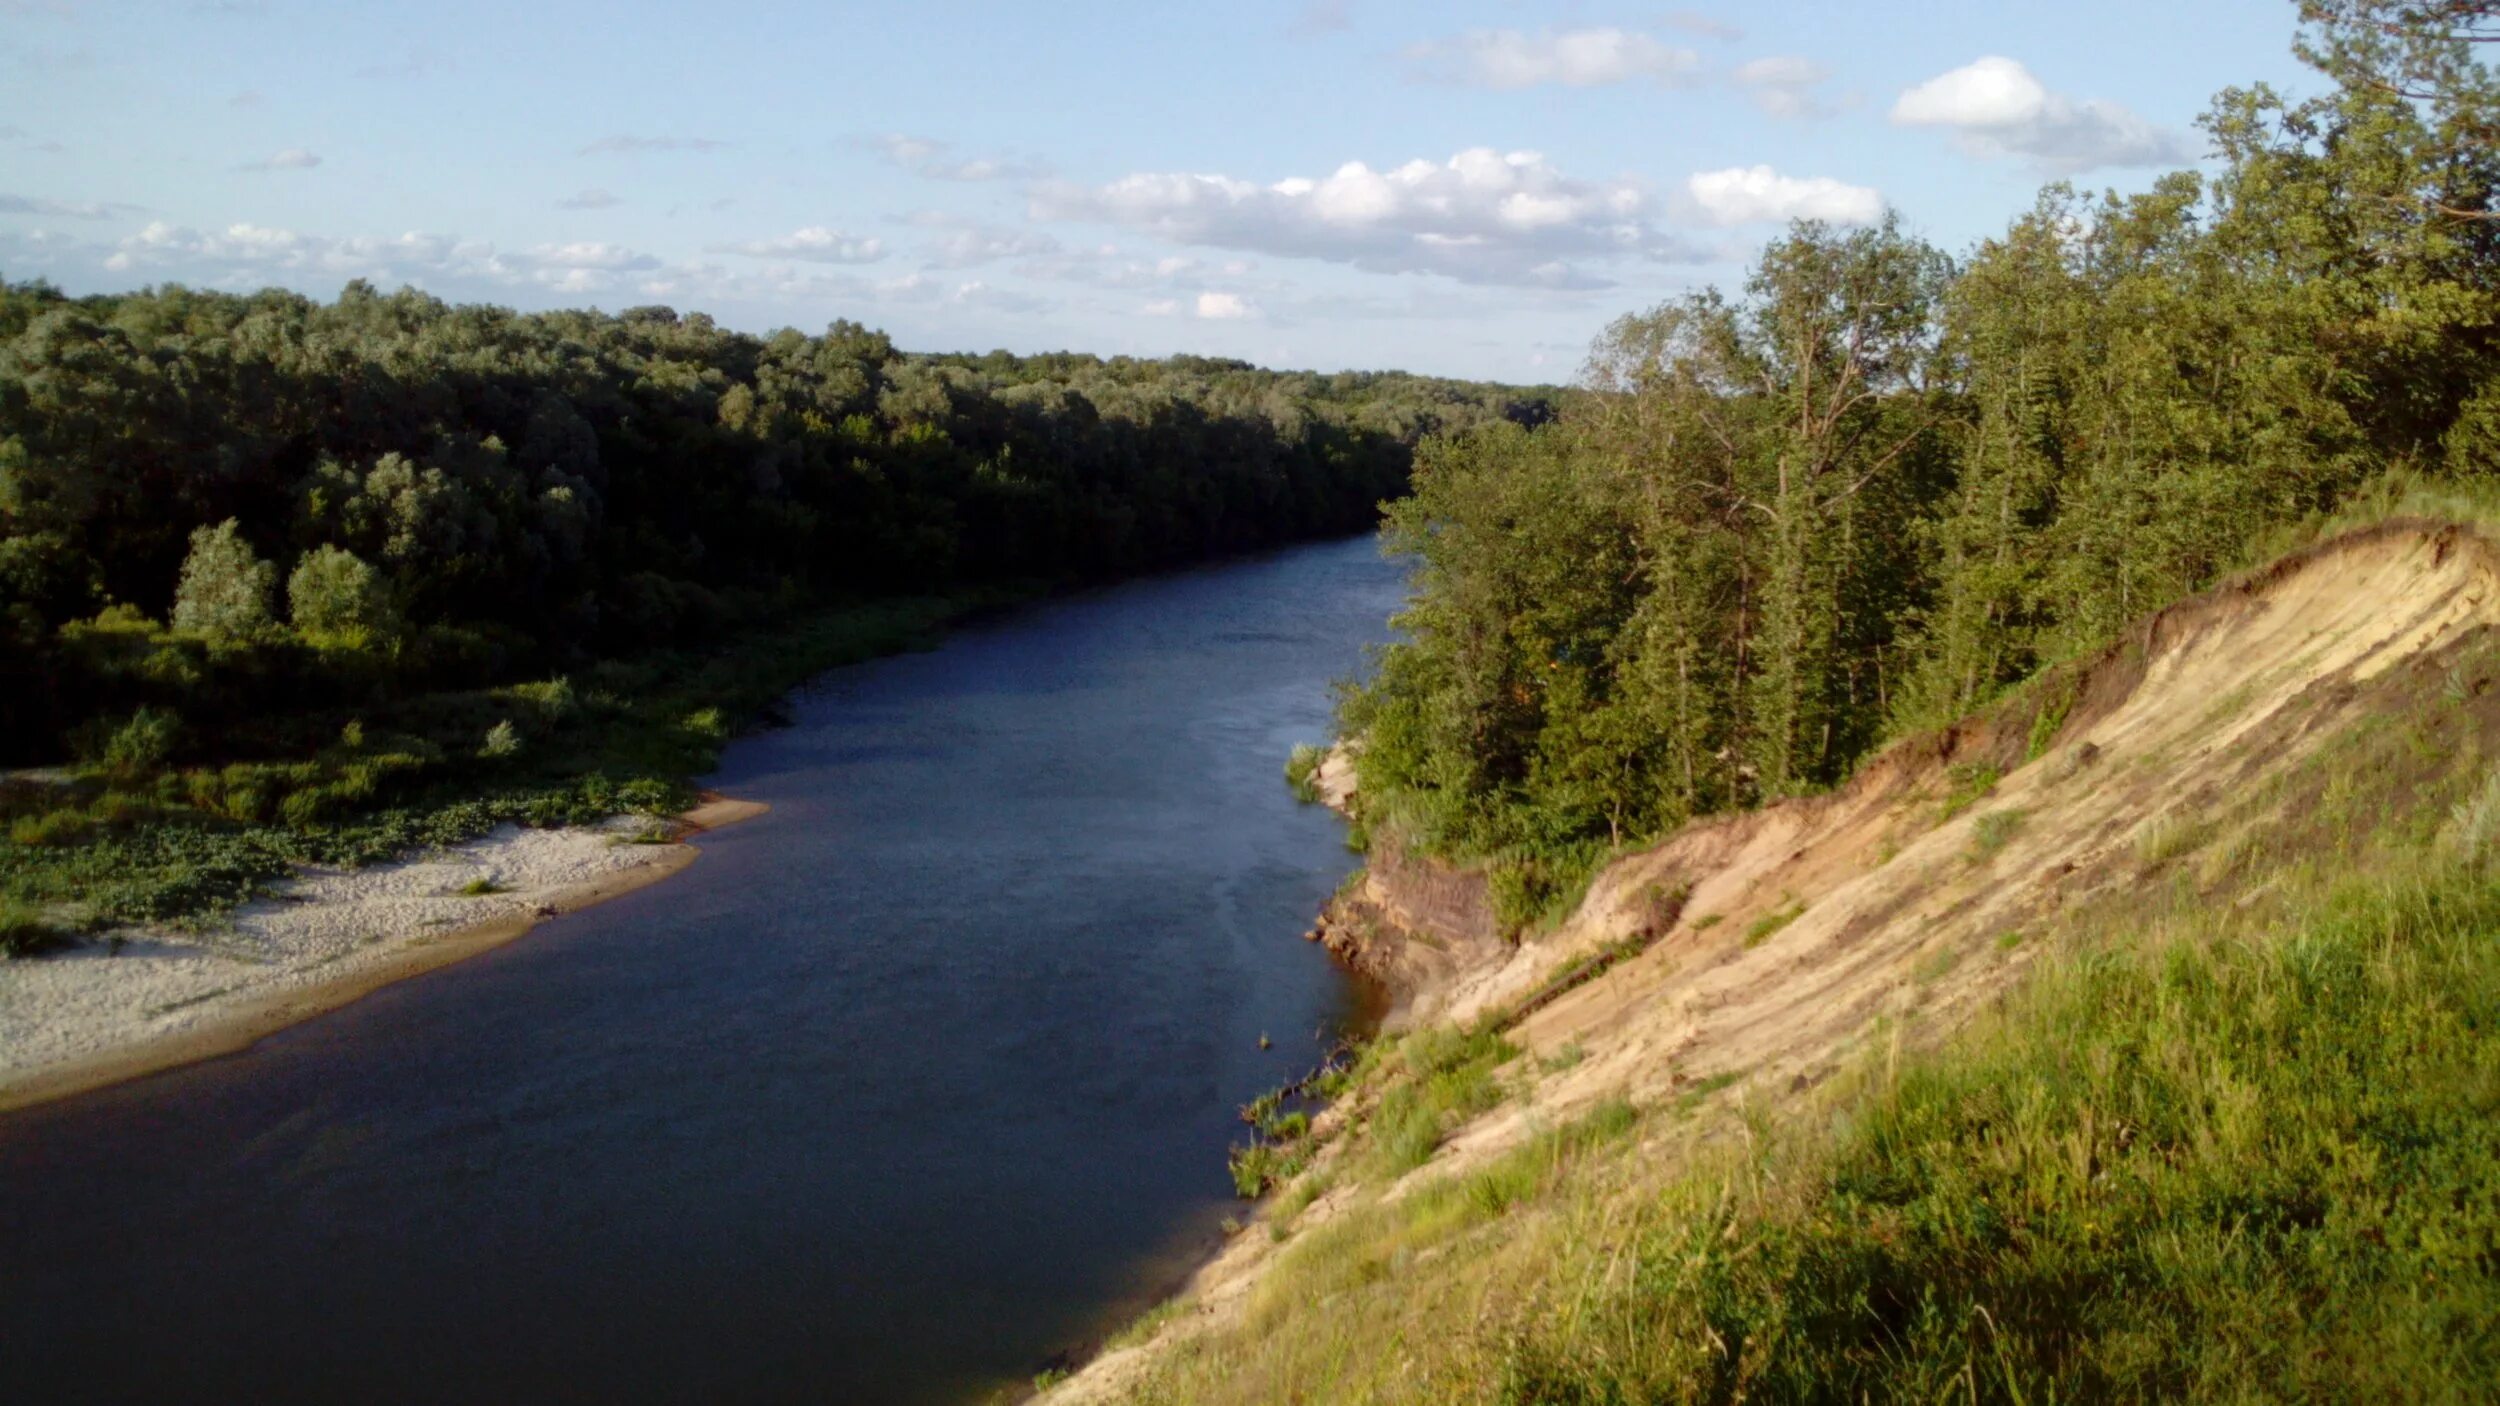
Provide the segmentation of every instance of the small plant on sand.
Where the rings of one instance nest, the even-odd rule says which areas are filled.
[[[478,752],[479,758],[493,760],[505,759],[518,755],[522,746],[519,732],[509,720],[502,720],[495,723],[487,732]]]
[[[1974,823],[1967,857],[1975,863],[1992,858],[2019,832],[2029,814],[2019,808],[1995,811],[1979,816]]]
[[[1991,793],[2001,777],[2000,769],[1992,763],[1981,762],[1955,764],[1947,770],[1948,787],[1941,804],[1939,821],[1950,820]]]
[[[1323,749],[1311,744],[1297,744],[1292,748],[1285,765],[1286,780],[1296,798],[1305,803],[1317,803],[1322,799],[1318,784],[1318,773],[1326,755]]]
[[[469,881],[457,891],[461,896],[476,897],[487,896],[509,892],[509,888],[491,876],[480,876]]]
[[[1801,900],[1792,900],[1788,905],[1759,917],[1747,927],[1743,946],[1750,948],[1757,946],[1793,922],[1806,911],[1806,904]]]
[[[37,910],[22,904],[0,900],[0,957],[13,958],[30,957],[70,945],[74,937],[67,929],[48,921]]]

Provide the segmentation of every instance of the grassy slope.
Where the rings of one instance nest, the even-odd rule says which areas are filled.
[[[1118,1380],[1133,1399],[1162,1402],[1606,1402],[1774,1400],[2481,1399],[2500,1386],[2500,898],[2491,846],[2500,836],[2500,780],[2484,763],[2492,710],[2457,680],[2491,678],[2500,647],[2481,641],[2437,684],[2331,738],[2281,787],[2163,829],[2139,848],[2137,888],[2005,938],[2036,949],[2030,977],[2011,998],[1937,1045],[1877,1038],[1843,1074],[1810,1091],[1700,1085],[1670,1104],[1605,1106],[1471,1171],[1394,1179],[1489,1096],[1525,1101],[1552,1070],[1490,1038],[1413,1037],[1368,1059],[1346,1129],[1270,1207],[1268,1234],[1286,1243],[1239,1313],[1178,1333]]]

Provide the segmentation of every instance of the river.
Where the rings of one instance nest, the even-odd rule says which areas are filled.
[[[1354,672],[1399,600],[1400,576],[1367,539],[1307,547],[1043,603],[953,633],[941,648],[831,673],[791,700],[792,725],[734,744],[714,785],[772,811],[703,839],[699,862],[665,883],[545,924],[526,939],[290,1029],[243,1053],[0,1119],[0,1401],[913,1402],[975,1401],[1148,1304],[1207,1250],[1232,1206],[1224,1160],[1240,1103],[1308,1068],[1329,1036],[1362,1018],[1359,994],[1300,931],[1352,862],[1333,816],[1293,802],[1280,776],[1288,746],[1327,734],[1330,680]]]

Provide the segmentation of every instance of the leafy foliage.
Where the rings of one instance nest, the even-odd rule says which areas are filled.
[[[1609,848],[1661,833],[1689,818],[1827,787],[1888,737],[1947,724],[2044,667],[2099,643],[2148,609],[2210,584],[2270,532],[2328,513],[2386,475],[2481,477],[2500,469],[2500,226],[2491,213],[2500,145],[2457,140],[2495,90],[2464,38],[2371,30],[2381,19],[2488,31],[2488,7],[2354,2],[2308,5],[2319,61],[2350,83],[2339,94],[2294,104],[2263,88],[2224,92],[2206,119],[2218,170],[2167,175],[2140,196],[2088,198],[2062,185],[1957,266],[1889,223],[1852,232],[1801,222],[1767,249],[1740,293],[1703,292],[1619,321],[1592,348],[1589,393],[1533,434],[1500,423],[1431,439],[1418,454],[1414,496],[1390,509],[1389,546],[1416,563],[1406,634],[1343,699],[1369,825],[1391,824],[1428,850],[1484,863],[1509,921],[1551,910]],[[2371,72],[2409,73],[2435,88],[2397,90]],[[2044,704],[2042,747],[2072,700]]]
[[[1233,360],[908,355],[859,325],[748,336],[666,308],[525,314],[352,284],[327,306],[276,289],[242,297],[173,287],[71,300],[43,283],[0,284],[0,762],[50,762],[80,722],[146,704],[179,710],[197,737],[248,753],[270,715],[578,671],[591,661],[710,641],[818,605],[1122,574],[1370,525],[1379,501],[1403,490],[1413,443],[1425,433],[1549,415],[1551,394],[1385,373],[1270,373]],[[274,619],[281,581],[290,624]]]

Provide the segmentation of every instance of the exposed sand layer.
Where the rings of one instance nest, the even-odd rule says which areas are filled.
[[[545,831],[504,826],[474,841],[411,860],[351,870],[309,870],[268,899],[246,905],[212,931],[124,930],[48,957],[0,962],[0,1109],[19,1107],[104,1086],[140,1074],[244,1048],[275,1030],[347,1003],[381,986],[449,964],[522,935],[539,921],[643,886],[684,868],[697,854],[682,836],[753,816],[762,805],[716,797],[683,816],[677,843],[637,844],[627,839],[649,822],[627,816],[596,826]],[[463,893],[481,882],[493,892]]]
[[[1500,1020],[1509,1039],[1540,1058],[1573,1051],[1565,1069],[1452,1134],[1429,1162],[1386,1191],[1391,1198],[1484,1161],[1609,1096],[1648,1104],[1732,1079],[1771,1098],[1818,1083],[1872,1038],[1932,1043],[2022,977],[2038,947],[2019,938],[2066,915],[2122,914],[2134,893],[2196,878],[2163,856],[2197,834],[2196,864],[2265,855],[2290,819],[2258,803],[2349,727],[2459,690],[2453,662],[2500,627],[2500,550],[2458,526],[2402,520],[2328,541],[2142,621],[2126,638],[2047,685],[2067,700],[2042,727],[2013,707],[1889,749],[1833,793],[1697,823],[1605,867],[1571,920],[1518,946],[1488,939],[1481,877],[1392,853],[1332,907],[1327,936],[1359,966],[1395,983],[1408,1020]],[[1149,1344],[1105,1353],[1047,1399],[1107,1403],[1127,1396],[1168,1341],[1237,1317],[1278,1250],[1268,1234],[1235,1235],[1183,1294],[1191,1309]],[[1301,1213],[1294,1239],[1351,1203],[1341,1186]],[[1359,807],[1339,755],[1320,775],[1332,805]],[[1628,941],[1638,952],[1574,986],[1562,978]],[[2476,697],[2477,716],[2500,733],[2500,698]]]

